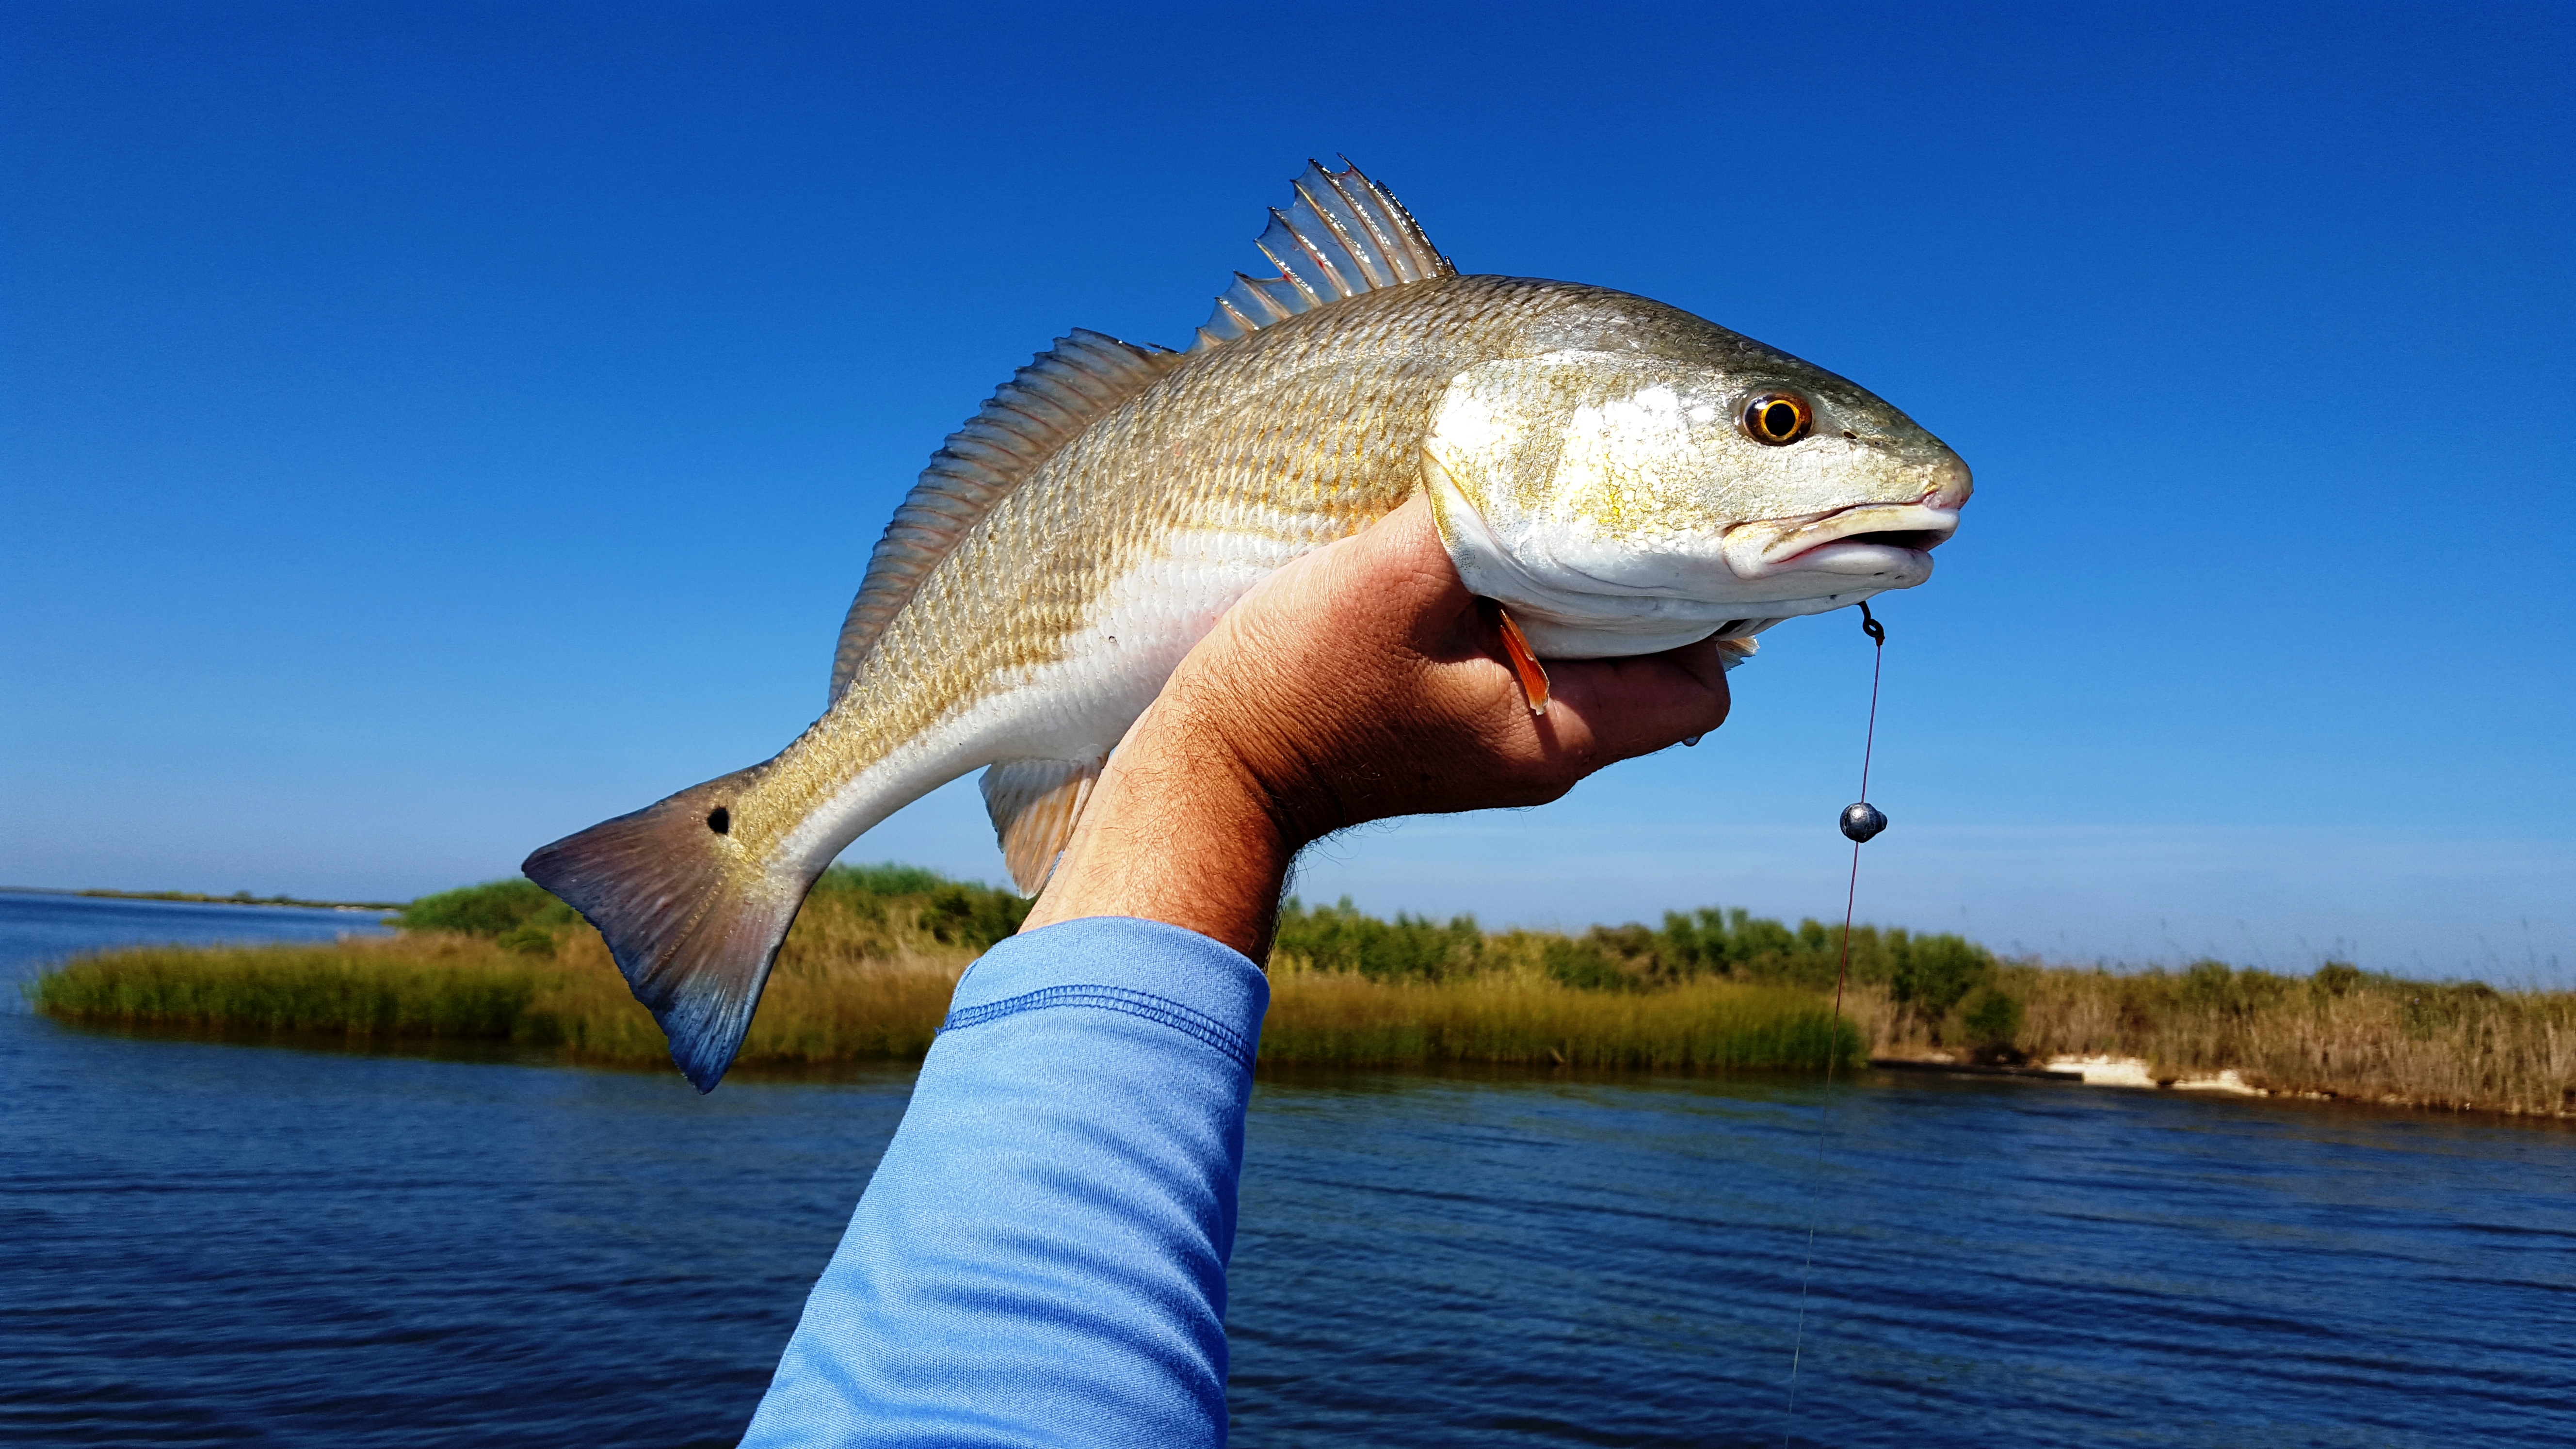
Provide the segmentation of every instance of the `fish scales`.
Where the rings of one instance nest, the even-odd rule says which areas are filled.
[[[1661,303],[1575,283],[1453,273],[1390,196],[1356,172],[1312,168],[1264,241],[1284,276],[1237,283],[1190,354],[1103,351],[1131,345],[1077,333],[1005,391],[941,453],[978,480],[969,491],[926,473],[854,605],[831,708],[778,756],[543,848],[526,870],[593,920],[694,1082],[709,1090],[737,1050],[777,946],[812,880],[857,835],[930,789],[980,767],[1015,880],[1037,889],[1079,816],[1091,776],[1179,661],[1236,599],[1281,565],[1361,529],[1426,490],[1461,577],[1508,609],[1543,655],[1626,655],[1714,636],[1743,641],[1774,622],[1920,582],[1969,491],[1965,465],[1902,414],[1834,375]],[[1327,189],[1407,231],[1405,265],[1369,255],[1387,240],[1325,225],[1310,203]],[[1284,315],[1245,322],[1256,303]]]
[[[1119,581],[1150,572],[1173,535],[1208,535],[1286,559],[1352,533],[1403,503],[1419,485],[1418,453],[1439,388],[1467,356],[1491,349],[1489,334],[1519,329],[1553,288],[1509,279],[1477,277],[1424,282],[1352,299],[1376,316],[1310,312],[1191,361],[1097,423],[1040,467],[928,575],[912,604],[892,621],[840,700],[774,767],[800,783],[783,803],[800,820],[903,743],[936,738],[943,722],[1063,659],[1066,641],[1091,631],[1099,597]],[[1138,644],[1178,658],[1196,634]],[[1229,593],[1201,601],[1210,618],[1233,600]]]

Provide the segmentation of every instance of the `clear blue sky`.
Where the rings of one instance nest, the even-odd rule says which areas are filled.
[[[2064,957],[2308,965],[2330,950],[2390,969],[2553,977],[2576,964],[2576,829],[2570,829],[2571,429],[2571,12],[2564,6],[957,8],[954,17],[850,7],[20,4],[1,11],[0,882],[396,896],[509,872],[532,845],[775,752],[820,709],[836,627],[886,515],[936,443],[1029,354],[1075,324],[1179,345],[1307,156],[1345,152],[1392,185],[1462,268],[1603,283],[1669,301],[1845,373],[1912,413],[1973,463],[1980,491],[1931,584],[1892,598],[1876,797],[1896,823],[1864,861],[1862,915]],[[1869,660],[1852,615],[1783,625],[1737,681],[1735,721],[1702,746],[1619,767],[1547,810],[1391,826],[1336,843],[1308,864],[1303,889],[1364,904],[1570,926],[1716,902],[1792,917],[1838,910]],[[998,878],[998,858],[967,785],[906,811],[851,852]]]

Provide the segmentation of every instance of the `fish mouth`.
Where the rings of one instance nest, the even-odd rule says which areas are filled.
[[[1864,577],[1929,573],[1928,551],[1949,539],[1956,531],[1960,511],[1920,501],[1906,504],[1863,503],[1809,517],[1738,524],[1727,531],[1722,545],[1727,564],[1740,578],[1755,579],[1795,572],[1823,572]]]

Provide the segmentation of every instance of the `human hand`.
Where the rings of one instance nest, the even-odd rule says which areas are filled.
[[[1547,803],[1600,767],[1715,729],[1728,714],[1729,694],[1713,643],[1627,659],[1549,662],[1551,697],[1544,715],[1532,715],[1502,645],[1493,607],[1465,591],[1436,532],[1426,498],[1419,496],[1369,529],[1282,569],[1243,598],[1189,654],[1110,759],[1058,868],[1022,929],[1095,915],[1142,916],[1201,932],[1260,960],[1266,955],[1284,877],[1298,849],[1341,828],[1392,816]]]

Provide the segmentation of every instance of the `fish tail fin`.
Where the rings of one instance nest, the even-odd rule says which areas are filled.
[[[574,907],[600,931],[635,997],[651,1011],[668,1038],[673,1061],[702,1093],[713,1090],[738,1053],[775,957],[813,879],[779,881],[744,849],[734,833],[735,820],[759,766],[710,781],[538,849],[521,866],[528,878]]]

